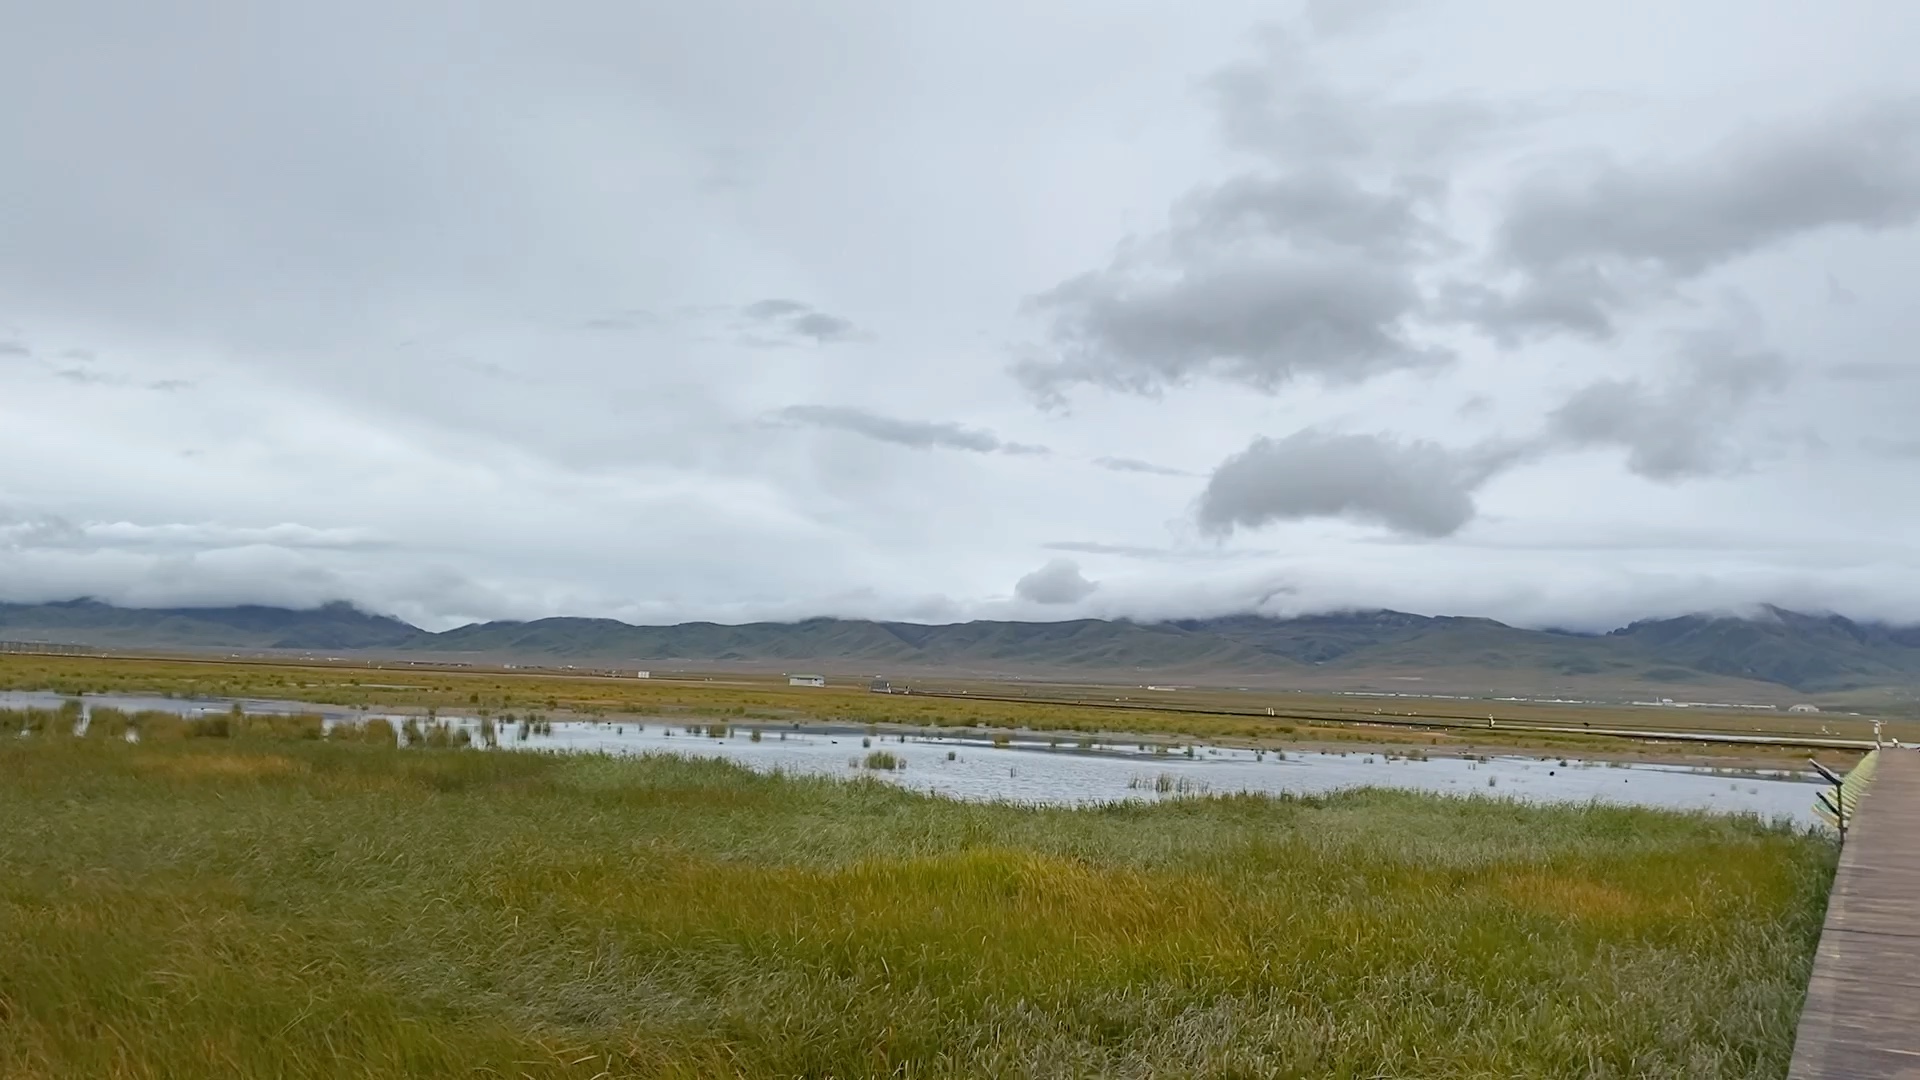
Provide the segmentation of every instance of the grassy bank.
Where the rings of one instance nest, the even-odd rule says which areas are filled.
[[[0,690],[148,694],[187,698],[275,698],[351,708],[428,710],[468,714],[567,714],[589,717],[647,716],[684,720],[839,722],[944,727],[980,726],[1085,735],[1118,732],[1258,746],[1408,746],[1459,752],[1512,749],[1589,756],[1626,751],[1633,757],[1711,757],[1773,765],[1800,764],[1807,751],[1780,747],[1654,743],[1581,734],[1580,727],[1870,738],[1871,719],[1543,705],[1514,702],[1470,702],[1197,691],[1165,695],[1106,688],[977,683],[942,685],[951,696],[868,693],[861,684],[799,689],[761,675],[722,682],[626,679],[487,670],[460,671],[190,660],[0,654]],[[1825,750],[1819,756],[1839,768],[1858,758],[1857,752]],[[1395,727],[1397,722],[1440,723],[1441,727]],[[1540,724],[1569,729],[1551,732],[1522,730]],[[1480,726],[1482,712],[1507,727]],[[1903,721],[1908,737],[1920,738],[1920,728]]]
[[[758,776],[721,763],[395,748],[288,736],[147,742],[31,736],[0,741],[0,1072],[7,1077],[327,1076],[1494,1076],[1782,1076],[1834,858],[1828,842],[1743,820],[1613,808],[1544,808],[1373,791],[1319,799],[1223,798],[1086,810],[1041,810],[936,801],[883,784]]]

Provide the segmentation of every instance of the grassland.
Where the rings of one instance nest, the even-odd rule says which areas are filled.
[[[1075,810],[953,803],[875,783],[760,776],[717,762],[510,753],[310,737],[297,724],[170,739],[66,738],[49,725],[0,746],[0,1076],[51,1077],[752,1076],[1766,1077],[1783,1075],[1835,856],[1828,840],[1745,819],[1610,808],[1544,807],[1365,790],[1322,799],[1212,798]]]
[[[818,689],[792,688],[768,678],[645,680],[517,671],[287,664],[235,661],[0,655],[0,689],[157,694],[178,697],[263,697],[355,708],[525,715],[529,712],[605,716],[823,721],[938,727],[978,726],[1076,734],[1116,732],[1259,746],[1410,746],[1456,752],[1521,749],[1555,754],[1712,757],[1769,768],[1800,763],[1806,751],[1760,746],[1634,743],[1588,734],[1581,729],[1619,727],[1782,737],[1872,738],[1870,718],[1768,713],[1555,706],[1516,702],[1484,702],[1190,690],[1170,694],[1114,687],[944,682],[923,685],[934,693],[872,695],[859,685]],[[1890,734],[1920,741],[1920,721],[1890,720]],[[1837,750],[1820,756],[1842,768],[1859,755]]]

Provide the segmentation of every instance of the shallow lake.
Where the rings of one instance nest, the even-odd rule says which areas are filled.
[[[1091,745],[1015,735],[1002,746],[984,729],[872,734],[862,727],[830,725],[735,724],[716,738],[705,724],[644,720],[553,721],[551,734],[519,738],[516,727],[502,725],[499,735],[502,750],[668,753],[733,760],[758,770],[841,776],[865,775],[918,790],[964,799],[1066,804],[1247,792],[1312,794],[1365,785],[1554,802],[1597,802],[1758,814],[1812,825],[1816,786],[1811,777],[1785,771],[1742,776],[1700,767],[1655,763],[1626,764],[1519,756],[1394,758],[1375,752],[1258,751],[1201,745],[1177,747],[1109,741]],[[171,711],[188,716],[229,710],[233,700],[190,700],[122,695],[88,695],[82,704]],[[317,712],[329,721],[384,715],[400,723],[404,716],[285,701],[241,699],[247,712]],[[57,708],[65,698],[49,693],[0,692],[0,708]],[[867,755],[882,750],[903,766],[895,769],[866,768]],[[474,717],[444,716],[449,721],[477,730]]]

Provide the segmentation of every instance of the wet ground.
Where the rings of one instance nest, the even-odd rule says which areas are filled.
[[[881,733],[863,727],[761,723],[726,727],[642,719],[638,721],[554,721],[549,734],[521,734],[517,726],[501,726],[500,749],[527,751],[595,751],[624,754],[665,752],[728,759],[756,769],[831,776],[867,775],[910,788],[963,799],[1053,804],[1082,804],[1237,792],[1322,793],[1345,788],[1374,786],[1557,802],[1590,802],[1750,813],[1812,825],[1815,786],[1810,775],[1778,771],[1751,773],[1667,763],[1630,763],[1505,755],[1481,756],[1398,755],[1377,751],[1263,751],[1202,745],[1176,746],[1103,737],[1098,742],[1058,740],[977,729]],[[170,711],[190,716],[228,711],[234,701],[89,694],[82,704]],[[238,704],[251,713],[318,713],[331,722],[388,714],[286,701],[243,699]],[[0,708],[57,708],[65,698],[55,694],[0,692]],[[447,720],[477,731],[477,718],[446,716]]]

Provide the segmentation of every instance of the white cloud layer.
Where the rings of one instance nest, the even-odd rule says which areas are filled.
[[[1163,4],[1078,0],[1047,18],[1008,0],[954,7],[808,4],[425,3],[398,20],[386,4],[165,5],[81,0],[17,7],[0,85],[0,246],[0,600],[98,597],[137,604],[351,601],[438,628],[469,619],[596,613],[643,621],[854,615],[915,619],[1160,616],[1374,604],[1572,626],[1761,601],[1920,621],[1920,511],[1911,495],[1920,376],[1910,268],[1920,259],[1920,8],[1865,0],[1820,5],[1488,0]]]

